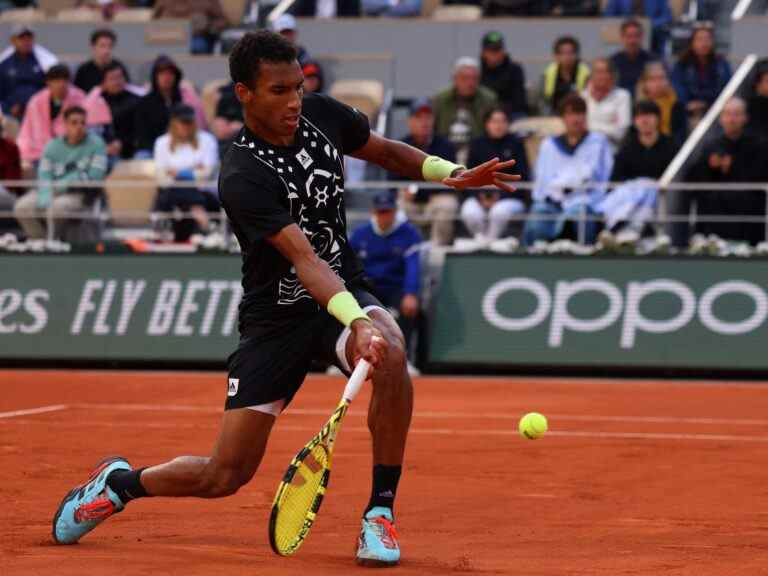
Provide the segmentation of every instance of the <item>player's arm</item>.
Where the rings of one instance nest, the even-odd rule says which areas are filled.
[[[295,224],[289,224],[267,239],[285,258],[291,262],[302,285],[316,301],[343,324],[351,328],[355,344],[356,356],[364,358],[374,366],[378,365],[383,358],[386,351],[386,343],[377,332],[368,316],[362,310],[352,294],[347,291],[343,282],[327,263],[317,255],[301,229]]]
[[[514,188],[509,182],[521,179],[518,175],[508,174],[502,171],[514,165],[515,161],[500,162],[497,157],[469,170],[464,167],[435,156],[429,156],[423,152],[403,142],[392,140],[371,132],[367,142],[351,155],[376,164],[387,170],[411,179],[438,182],[457,189],[480,187],[490,185],[498,187],[509,192],[515,192]]]

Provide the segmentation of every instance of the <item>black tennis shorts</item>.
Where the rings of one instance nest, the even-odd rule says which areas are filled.
[[[315,313],[290,324],[271,337],[258,339],[242,338],[237,349],[228,359],[228,383],[225,410],[257,406],[284,399],[286,407],[301,386],[314,360],[334,364],[342,368],[336,354],[337,342],[345,327],[323,308]],[[349,288],[363,309],[373,306],[384,308],[377,298],[362,288]]]

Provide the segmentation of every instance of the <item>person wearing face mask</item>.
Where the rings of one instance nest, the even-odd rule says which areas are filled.
[[[475,238],[483,240],[495,240],[503,236],[513,216],[524,213],[530,196],[527,190],[519,190],[513,194],[503,192],[499,190],[472,190],[461,207],[461,218],[466,228]],[[509,119],[503,108],[494,108],[485,117],[485,135],[471,141],[468,162],[468,168],[473,168],[493,158],[498,158],[502,161],[515,160],[517,164],[507,172],[520,175],[523,181],[529,181],[529,172],[525,149],[521,141],[515,136],[509,133]]]
[[[81,90],[70,83],[71,74],[68,68],[62,64],[57,64],[50,68],[46,74],[46,88],[34,95],[29,101],[25,115],[19,131],[17,142],[19,146],[23,163],[28,166],[37,162],[40,158],[47,143],[53,138],[64,134],[65,128],[62,112],[70,107],[81,105],[85,98],[85,94]]]
[[[435,115],[435,133],[449,139],[457,150],[457,157],[460,164],[466,157],[467,147],[471,138],[480,136],[483,132],[483,119],[486,113],[497,104],[497,97],[495,93],[480,84],[480,64],[475,58],[465,57],[457,59],[453,69],[453,85],[435,95],[432,103]]]

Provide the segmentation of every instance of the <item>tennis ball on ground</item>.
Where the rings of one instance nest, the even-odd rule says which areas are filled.
[[[533,440],[540,438],[548,431],[548,425],[546,417],[539,413],[533,412],[524,415],[520,420],[518,428],[521,435],[526,439]]]

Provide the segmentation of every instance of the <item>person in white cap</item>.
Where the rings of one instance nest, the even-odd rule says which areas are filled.
[[[13,26],[11,30],[11,46],[7,47],[0,55],[0,103],[5,113],[21,120],[28,100],[37,92],[45,87],[45,74],[49,68],[58,62],[57,57],[47,49],[35,43],[35,33],[28,25],[20,23]]]
[[[297,59],[303,67],[311,58],[306,48],[298,44],[298,40],[297,23],[296,19],[293,15],[285,13],[278,17],[273,23],[272,27],[274,32],[277,32],[293,44],[297,52]]]

